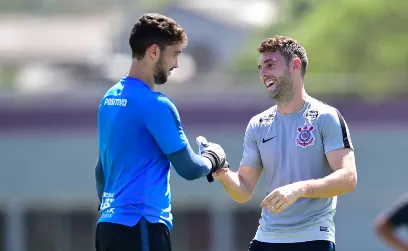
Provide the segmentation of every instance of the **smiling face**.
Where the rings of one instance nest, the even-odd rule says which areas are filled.
[[[295,92],[300,92],[303,87],[303,78],[306,72],[308,61],[305,49],[294,39],[286,36],[285,36],[277,35],[262,41],[258,49],[261,56],[258,65],[261,82],[265,85],[270,97],[278,102],[285,103],[289,102],[293,97]]]
[[[293,94],[293,83],[290,70],[289,65],[285,58],[281,54],[279,51],[272,52],[268,51],[262,53],[258,65],[259,72],[261,81],[267,89],[269,95],[272,99],[279,100],[287,97]]]

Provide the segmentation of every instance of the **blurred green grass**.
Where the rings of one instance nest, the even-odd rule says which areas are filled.
[[[0,67],[0,86],[3,87],[12,87],[15,80],[19,71],[19,69],[15,67],[6,67],[2,66],[4,67]]]
[[[225,74],[239,75],[242,80],[241,85],[251,85],[258,79],[257,64],[259,56],[256,50],[262,39],[278,34],[291,36],[297,39],[307,50],[309,59],[309,66],[305,81],[309,92],[317,94],[357,97],[371,99],[391,98],[408,94],[406,86],[408,82],[408,51],[405,46],[408,39],[408,5],[402,1],[394,0],[385,1],[377,0],[286,0],[281,2],[279,22],[263,29],[257,30],[255,34],[237,55],[236,63],[233,71]],[[93,6],[95,0],[87,1],[77,0],[69,1],[61,0],[57,1],[35,0],[15,0],[0,3],[0,13],[25,12],[44,14],[86,10]],[[19,69],[11,67],[2,67],[0,71],[0,86],[11,86]],[[144,0],[136,5],[144,9],[153,9],[177,2],[177,0]],[[107,0],[101,0],[99,6],[104,6],[123,4],[130,4],[131,0],[120,0],[114,3]]]
[[[329,0],[290,0],[283,2],[282,15],[278,24],[266,28],[258,32],[254,38],[245,46],[243,53],[239,55],[235,69],[239,72],[255,72],[259,56],[256,50],[262,39],[278,34],[291,36],[298,40],[307,50],[309,61],[308,71],[306,80],[309,89],[317,93],[329,94],[334,93],[355,95],[367,98],[385,98],[408,93],[406,86],[408,82],[408,51],[405,44],[408,40],[408,4],[395,0],[386,1],[378,0],[343,0],[339,1]]]

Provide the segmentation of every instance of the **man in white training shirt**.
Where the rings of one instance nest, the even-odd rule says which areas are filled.
[[[252,118],[249,123],[245,133],[243,156],[237,173],[225,168],[213,174],[214,179],[219,180],[230,196],[239,203],[244,203],[251,198],[262,171],[267,177],[266,198],[261,202],[262,212],[259,227],[249,247],[249,251],[264,251],[268,250],[279,251],[302,251],[306,250],[321,251],[335,251],[335,226],[333,220],[336,209],[337,196],[355,190],[357,179],[354,151],[347,125],[342,116],[337,109],[311,97],[305,92],[303,79],[307,68],[308,61],[305,49],[294,39],[282,36],[276,36],[264,40],[258,50],[260,54],[259,69],[261,81],[266,87],[270,97],[276,101],[276,105]]]

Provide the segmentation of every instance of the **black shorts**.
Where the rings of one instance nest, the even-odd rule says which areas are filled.
[[[96,229],[95,243],[96,251],[171,251],[170,231],[165,224],[159,223],[150,223],[144,218],[142,218],[137,225],[132,227],[111,223],[98,223]]]
[[[304,242],[292,243],[267,243],[256,241],[258,240],[253,240],[250,244],[249,251],[313,251],[335,251],[335,246],[333,242],[321,240]]]

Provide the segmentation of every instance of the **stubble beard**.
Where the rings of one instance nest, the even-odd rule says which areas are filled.
[[[275,92],[269,92],[269,96],[273,99],[276,100],[277,104],[281,106],[284,106],[290,102],[293,98],[294,97],[293,82],[289,75],[289,73],[285,72],[285,74],[278,79],[278,84],[277,88],[280,88]]]
[[[164,66],[163,59],[161,56],[160,58],[156,64],[155,66],[154,73],[155,71],[154,78],[155,82],[157,85],[161,85],[167,82],[167,77],[168,79],[165,69],[164,71]]]

